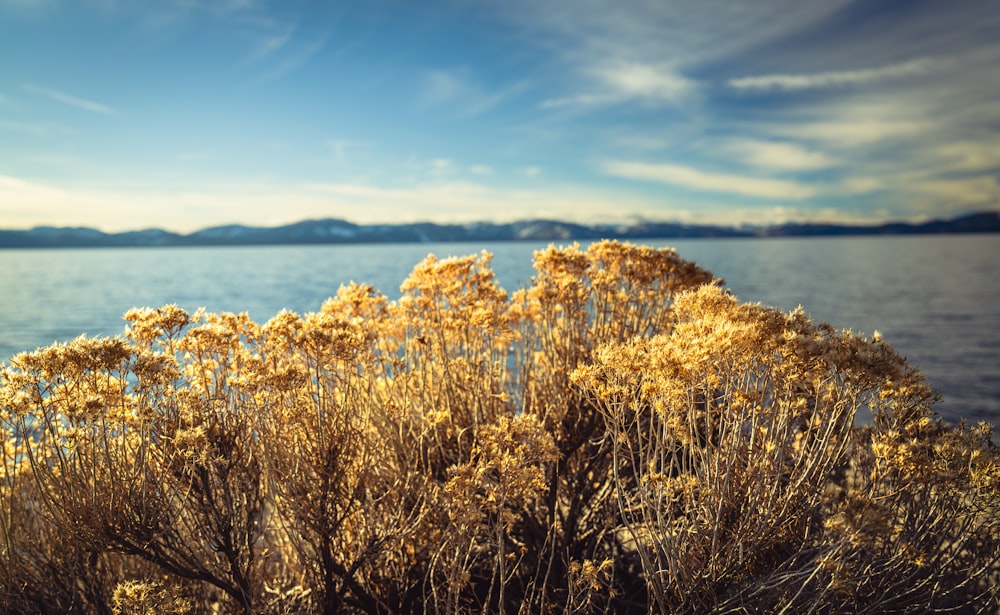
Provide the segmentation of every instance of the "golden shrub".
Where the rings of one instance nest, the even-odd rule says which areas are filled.
[[[490,255],[423,260],[392,302],[369,286],[351,284],[310,315],[282,312],[260,325],[244,314],[189,313],[175,306],[131,310],[124,337],[76,340],[19,355],[0,368],[0,421],[5,434],[0,481],[0,612],[427,613],[789,612],[856,613],[995,610],[1000,552],[1000,456],[989,426],[946,425],[933,415],[934,392],[887,343],[813,323],[802,310],[788,313],[739,302],[708,272],[666,250],[606,241],[538,251],[532,283],[508,296],[489,269]]]

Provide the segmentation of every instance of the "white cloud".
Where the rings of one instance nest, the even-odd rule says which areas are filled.
[[[759,226],[814,222],[863,225],[880,223],[891,217],[890,212],[884,209],[871,209],[860,211],[848,211],[831,207],[799,207],[780,204],[770,204],[754,207],[735,207],[730,203],[709,203],[678,212],[677,219],[690,224],[710,224],[738,226],[742,225]]]
[[[555,108],[573,106],[592,106],[630,101],[638,101],[650,104],[676,104],[692,93],[696,87],[694,82],[680,74],[675,68],[631,62],[618,62],[610,64],[602,64],[590,68],[586,71],[597,84],[600,89],[597,93],[588,93],[546,100],[542,104],[542,108]]]
[[[836,160],[821,152],[805,148],[799,145],[786,142],[735,138],[722,143],[721,149],[738,157],[743,163],[757,167],[781,171],[807,171],[828,168],[838,164]]]
[[[536,178],[540,176],[543,172],[542,167],[538,166],[528,166],[521,170],[524,175],[529,178]]]
[[[432,172],[437,173],[442,173],[447,172],[451,170],[453,166],[452,162],[448,159],[442,158],[436,158],[431,161],[431,166]]]
[[[902,93],[881,93],[859,98],[853,97],[843,100],[836,99],[806,106],[787,108],[771,119],[742,127],[755,133],[783,139],[817,142],[832,148],[849,148],[866,147],[891,141],[913,141],[921,147],[925,146],[927,136],[956,122],[954,117],[936,117],[944,111],[926,99]]]
[[[329,203],[351,213],[352,220],[359,222],[411,222],[433,220],[443,222],[509,221],[549,217],[584,222],[620,222],[628,217],[657,211],[662,205],[646,199],[600,190],[566,186],[535,188],[496,187],[472,182],[452,181],[440,181],[397,187],[390,187],[362,184],[313,184],[307,187],[316,195],[326,195]]]
[[[111,115],[118,113],[115,109],[103,104],[75,96],[56,90],[31,84],[24,84],[22,87],[25,91],[48,98],[57,102],[74,107],[96,113]]]
[[[948,65],[945,61],[927,58],[919,58],[905,62],[886,65],[874,68],[838,71],[829,71],[810,74],[776,74],[744,77],[732,79],[728,82],[731,87],[743,90],[801,90],[865,84],[899,78],[923,75]]]
[[[249,182],[135,187],[125,189],[88,185],[58,185],[0,175],[0,202],[19,204],[4,209],[1,228],[29,228],[37,225],[88,226],[112,232],[153,227],[182,232],[223,224],[275,225],[322,217],[339,217],[361,224],[429,221],[444,222],[507,221],[548,217],[585,222],[619,222],[631,216],[655,217],[657,212],[674,220],[681,212],[665,209],[661,200],[638,197],[598,189],[567,186],[498,187],[471,182],[431,179],[422,183],[403,183],[395,186],[355,183],[310,184],[267,182]]]
[[[843,195],[854,195],[870,193],[885,189],[889,187],[894,183],[891,178],[871,176],[851,176],[843,179],[830,189],[830,192]]]
[[[494,171],[492,167],[485,165],[478,164],[470,167],[469,171],[476,175],[486,176],[493,175]]]
[[[435,70],[427,73],[424,77],[424,86],[423,99],[425,103],[434,105],[448,103],[468,94],[472,88],[467,84],[466,78],[453,71]]]
[[[823,142],[840,147],[865,146],[892,139],[917,136],[932,128],[928,122],[912,119],[886,120],[843,117],[845,118],[826,121],[808,122],[796,125],[791,123],[786,126],[775,129],[778,134]]]
[[[1000,136],[992,135],[980,141],[965,139],[933,144],[926,148],[925,157],[937,167],[939,171],[951,173],[964,173],[987,172],[1000,168]]]
[[[172,185],[159,190],[151,186],[123,190],[81,185],[55,185],[0,175],[0,202],[19,204],[4,209],[1,228],[28,228],[38,225],[88,226],[113,231],[156,227],[182,232],[228,223],[272,226],[311,218],[338,217],[360,224],[397,223],[428,221],[453,223],[554,218],[587,223],[618,223],[631,219],[679,221],[702,224],[769,224],[796,221],[878,222],[891,216],[893,212],[873,208],[857,213],[764,201],[760,206],[734,206],[732,202],[688,201],[681,194],[666,206],[662,198],[648,198],[600,188],[563,185],[519,187],[504,187],[441,179],[392,186],[362,183],[285,184],[273,182]],[[967,195],[948,201],[958,212],[960,203],[997,196],[1000,187],[980,181],[969,184],[933,184],[926,186],[934,194],[907,211],[925,213],[935,211],[929,202],[943,195]]]
[[[693,82],[679,74],[675,69],[661,68],[635,63],[622,63],[615,65],[602,67],[596,70],[597,76],[613,89],[618,96],[631,99],[635,98],[652,101],[675,102],[692,91],[694,87]]]
[[[656,164],[628,161],[609,161],[602,164],[602,169],[606,174],[624,178],[655,182],[710,192],[735,194],[747,197],[796,200],[809,198],[816,195],[816,190],[810,186],[790,181],[716,173],[709,173],[685,166],[663,163]]]
[[[1000,206],[1000,180],[995,177],[982,176],[978,177],[943,180],[932,180],[915,183],[909,188],[912,192],[925,198],[929,197],[935,207],[944,207],[950,210],[962,210],[972,208],[989,208],[994,209]]]
[[[6,203],[3,214],[3,227],[8,228],[28,228],[38,225],[94,226],[104,229],[110,228],[118,220],[129,220],[129,228],[140,228],[146,225],[146,217],[165,217],[163,212],[170,212],[170,199],[162,198],[144,205],[129,201],[129,195],[111,195],[44,184],[10,176],[0,175],[0,202]],[[156,212],[159,207],[163,208],[162,212]]]
[[[668,61],[677,66],[684,67],[728,56],[801,30],[835,12],[851,0],[758,0],[738,3],[729,0],[571,0],[493,0],[498,10],[533,34],[535,40],[544,41],[547,47],[558,50],[573,65],[586,67],[606,63],[609,59],[650,63]]]

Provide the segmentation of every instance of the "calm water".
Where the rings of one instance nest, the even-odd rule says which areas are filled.
[[[869,334],[877,329],[914,364],[920,367],[945,398],[938,411],[951,421],[961,417],[1000,422],[1000,235],[961,236],[664,241],[656,244],[676,246],[682,256],[714,271],[743,300],[759,302],[789,310],[800,304],[816,319]],[[122,314],[132,307],[175,303],[191,311],[201,306],[211,311],[247,311],[259,322],[286,308],[299,312],[315,311],[343,283],[353,280],[372,284],[393,299],[413,265],[431,252],[441,256],[474,254],[485,248],[494,254],[493,266],[502,285],[510,291],[531,280],[531,253],[546,243],[498,243],[494,244],[427,244],[289,247],[49,250],[0,250],[0,362],[21,351],[86,334],[113,335],[123,332]]]

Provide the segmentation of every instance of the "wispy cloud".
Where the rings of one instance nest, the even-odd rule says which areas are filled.
[[[709,173],[690,167],[666,163],[651,163],[628,161],[607,161],[601,165],[602,171],[609,175],[629,179],[655,182],[715,193],[726,193],[758,198],[799,200],[816,196],[816,191],[813,187],[795,182],[789,181],[720,173]]]
[[[620,64],[601,67],[595,71],[598,77],[608,85],[616,95],[626,98],[662,102],[675,102],[691,92],[694,87],[693,82],[680,74],[676,69],[669,67],[658,67],[637,63],[622,63]]]
[[[930,211],[943,210],[958,211],[983,208],[996,208],[1000,201],[1000,181],[997,177],[987,176],[962,178],[942,179],[919,182],[913,186],[915,192],[923,195],[922,203],[929,205]]]
[[[247,58],[248,61],[257,61],[265,59],[273,55],[288,44],[292,39],[298,27],[293,24],[289,24],[277,31],[264,36],[255,49],[251,52]]]
[[[332,151],[332,162],[337,165],[344,165],[355,161],[361,151],[371,148],[372,143],[361,140],[345,139],[344,138],[331,140],[327,144]]]
[[[271,68],[267,70],[256,80],[259,83],[277,80],[299,69],[307,64],[325,49],[329,38],[329,32],[308,41],[288,40],[275,40],[273,49],[259,59],[268,59],[273,60]],[[291,37],[293,33],[291,32],[287,35]]]
[[[616,222],[631,216],[676,218],[674,211],[666,211],[661,201],[572,186],[533,185],[529,188],[487,185],[480,183],[431,177],[421,182],[405,182],[394,185],[355,183],[311,183],[251,182],[173,185],[167,191],[150,185],[124,191],[85,185],[62,185],[32,181],[0,174],[0,202],[18,204],[4,211],[5,228],[26,228],[59,220],[59,224],[94,226],[110,231],[155,227],[184,232],[235,221],[253,225],[270,225],[296,222],[302,219],[335,216],[359,223],[442,222],[508,221],[546,217],[595,222]]]
[[[823,152],[812,150],[797,144],[780,141],[768,141],[745,138],[733,138],[725,141],[719,146],[722,151],[734,156],[745,165],[777,171],[808,171],[828,168],[839,164],[836,160]]]
[[[462,116],[471,117],[485,113],[524,92],[528,87],[527,81],[522,81],[496,88],[484,85],[474,72],[466,67],[452,69],[438,69],[427,71],[421,76],[422,90],[420,97],[421,103],[427,106],[451,105],[459,109]]]
[[[381,221],[406,222],[433,220],[444,222],[509,221],[552,217],[587,222],[616,222],[645,213],[649,218],[675,217],[675,212],[665,212],[662,203],[655,203],[651,200],[622,194],[570,186],[534,186],[530,188],[502,187],[467,181],[444,180],[419,183],[396,187],[353,183],[319,183],[308,186],[312,194],[328,196],[328,211],[331,204],[353,213],[351,218],[363,222]]]
[[[584,68],[612,61],[635,62],[650,64],[666,62],[682,67],[726,57],[801,30],[820,21],[850,2],[850,0],[757,0],[753,2],[739,3],[722,0],[553,0],[542,2],[535,0],[494,0],[506,16],[531,32],[545,34],[543,39],[574,65]]]
[[[463,75],[458,71],[432,70],[424,74],[424,88],[422,99],[426,104],[435,105],[451,102],[469,94],[472,89],[468,82],[467,76]]]
[[[948,62],[940,59],[918,58],[909,61],[864,69],[822,72],[811,74],[775,74],[743,77],[731,79],[728,83],[731,87],[742,90],[794,90],[813,89],[866,84],[905,77],[910,77],[924,75],[948,66]]]
[[[38,136],[49,136],[68,133],[72,131],[67,127],[62,125],[49,122],[27,122],[0,120],[0,130]]]
[[[450,159],[442,158],[437,158],[430,161],[430,171],[433,176],[443,176],[451,174],[454,168],[454,164]]]
[[[617,145],[632,150],[636,150],[646,152],[653,152],[666,149],[671,145],[672,140],[664,136],[653,134],[625,134],[614,137],[613,141]]]
[[[555,108],[573,106],[586,106],[618,103],[628,101],[638,101],[650,104],[675,104],[691,94],[695,89],[695,83],[682,75],[673,67],[652,65],[633,62],[619,62],[593,67],[587,70],[600,89],[595,92],[575,95],[543,101],[542,108]]]
[[[96,113],[111,115],[117,114],[116,110],[109,106],[90,100],[71,95],[64,92],[31,84],[23,84],[22,89],[27,92],[45,97],[51,100],[70,106]]]
[[[919,140],[920,148],[925,146],[924,138],[955,122],[955,117],[935,118],[930,108],[935,107],[927,98],[914,97],[911,91],[898,92],[874,93],[865,97],[833,98],[825,101],[783,106],[774,115],[762,115],[751,125],[742,127],[775,139],[809,142],[838,150],[853,149],[856,157],[858,148],[864,150],[889,143]]]

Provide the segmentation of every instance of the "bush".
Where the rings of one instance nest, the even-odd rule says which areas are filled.
[[[0,421],[6,434],[0,489],[0,611],[11,613],[231,612],[236,613],[627,613],[797,612],[861,613],[995,610],[1000,552],[1000,459],[988,427],[947,426],[933,416],[934,393],[888,344],[812,323],[807,316],[739,303],[707,272],[667,250],[603,242],[536,252],[534,284],[509,296],[495,283],[488,256],[425,260],[415,268],[395,303],[365,285],[345,286],[315,314],[280,313],[262,326],[242,314],[189,314],[174,306],[130,311],[124,338],[83,339],[19,355],[0,372]],[[854,426],[858,412],[871,416],[866,426]]]

